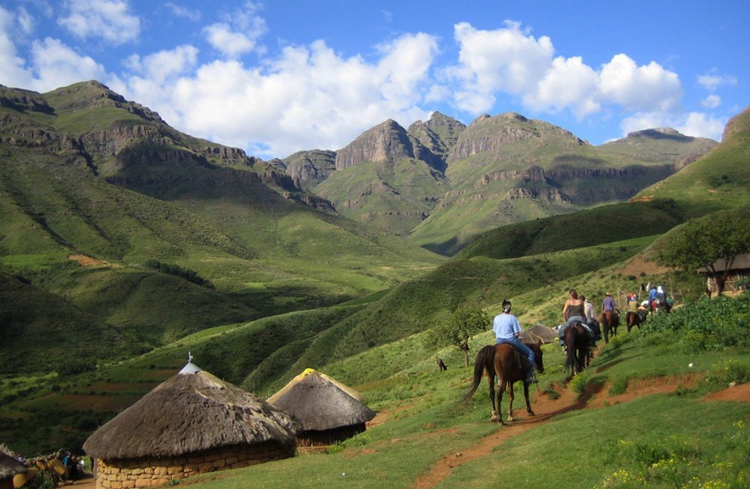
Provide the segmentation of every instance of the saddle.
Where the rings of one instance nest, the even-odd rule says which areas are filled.
[[[527,356],[522,353],[515,344],[511,343],[503,343],[510,346],[515,356],[516,361],[518,368],[524,370],[522,371],[527,371],[530,365],[529,364]]]

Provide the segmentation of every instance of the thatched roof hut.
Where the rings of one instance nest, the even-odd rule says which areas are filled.
[[[536,343],[541,340],[543,344],[551,343],[557,341],[557,335],[555,330],[540,324],[538,324],[529,329],[522,331],[519,338],[524,342],[532,343]]]
[[[13,478],[18,474],[26,472],[28,468],[11,455],[3,450],[0,450],[0,488],[4,489],[7,488],[13,488]]]
[[[268,402],[288,412],[302,423],[303,432],[298,435],[297,446],[329,445],[348,438],[366,430],[366,422],[376,416],[374,412],[362,402],[362,396],[358,392],[323,374],[312,369],[307,369],[278,392],[269,398]]]
[[[289,415],[245,391],[214,376],[189,363],[181,372],[161,384],[98,430],[84,443],[84,450],[97,461],[97,486],[105,487],[104,480],[116,480],[125,471],[136,480],[150,475],[151,485],[160,485],[173,479],[219,469],[253,464],[294,455],[295,436],[300,427]]]

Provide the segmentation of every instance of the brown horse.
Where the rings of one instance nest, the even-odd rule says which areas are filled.
[[[644,323],[647,317],[647,313],[642,316],[636,312],[630,311],[626,313],[625,319],[628,333],[630,333],[631,329],[636,326],[639,326]]]
[[[517,381],[523,382],[526,405],[528,414],[532,416],[535,415],[530,406],[529,395],[529,384],[525,381],[528,369],[528,361],[525,355],[520,354],[517,349],[508,344],[499,344],[484,346],[478,353],[475,361],[473,382],[470,390],[463,398],[465,403],[477,390],[485,371],[489,380],[489,388],[492,405],[492,414],[491,421],[497,421],[505,425],[500,411],[501,407],[502,395],[505,390],[509,390],[508,421],[513,421],[512,407],[514,398],[513,383]],[[534,352],[536,368],[539,373],[544,373],[541,345],[542,341],[536,343],[524,343]],[[497,375],[498,383],[497,397],[495,400],[495,379]]]
[[[601,314],[599,319],[602,326],[603,331],[604,335],[605,343],[609,343],[610,332],[612,336],[616,335],[617,328],[619,324],[619,311],[615,310],[613,311],[603,311]]]
[[[566,372],[570,372],[570,377],[583,371],[588,365],[593,354],[591,350],[587,334],[584,327],[580,322],[576,322],[565,330],[564,342],[567,352],[567,356],[564,368]]]

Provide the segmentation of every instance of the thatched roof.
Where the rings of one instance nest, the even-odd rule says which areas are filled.
[[[362,396],[354,390],[313,369],[307,369],[278,392],[269,398],[268,402],[288,412],[302,422],[304,430],[308,431],[312,430],[320,431],[361,424],[372,419],[375,415],[374,411],[361,402]]]
[[[93,457],[104,459],[127,459],[131,458],[177,456],[227,446],[275,441],[284,445],[293,445],[299,425],[285,413],[241,389],[197,368],[187,368],[193,365],[189,364],[183,371],[164,382],[91,435],[83,446],[86,452]]]
[[[538,324],[529,329],[522,331],[519,338],[524,342],[535,343],[541,340],[545,344],[553,342],[557,340],[557,335],[554,329]]]
[[[750,254],[741,254],[735,258],[729,271],[733,271],[744,270],[750,269]],[[719,259],[713,263],[714,269],[718,272],[724,272],[726,267],[727,263],[725,259]],[[711,274],[710,270],[706,267],[701,267],[696,271],[703,274]]]
[[[28,469],[14,457],[2,450],[0,450],[0,480],[4,480],[12,477],[19,473],[26,472]]]

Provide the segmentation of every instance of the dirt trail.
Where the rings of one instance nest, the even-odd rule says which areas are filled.
[[[499,426],[496,431],[480,440],[477,444],[462,451],[445,457],[437,462],[428,473],[417,479],[413,489],[428,489],[434,487],[449,475],[453,469],[473,460],[490,454],[494,448],[511,438],[529,430],[557,415],[570,411],[591,408],[599,408],[609,405],[623,403],[642,396],[673,392],[680,387],[692,385],[697,379],[685,376],[671,379],[661,378],[650,381],[636,382],[628,386],[627,392],[623,395],[598,397],[599,393],[609,391],[609,384],[598,384],[590,385],[586,392],[579,397],[564,385],[561,397],[553,400],[543,393],[538,394],[532,406],[537,416],[530,417],[523,407],[514,411],[516,421],[506,426]],[[706,401],[727,400],[750,402],[750,383],[726,389],[705,397]],[[503,412],[504,419],[508,412]]]

